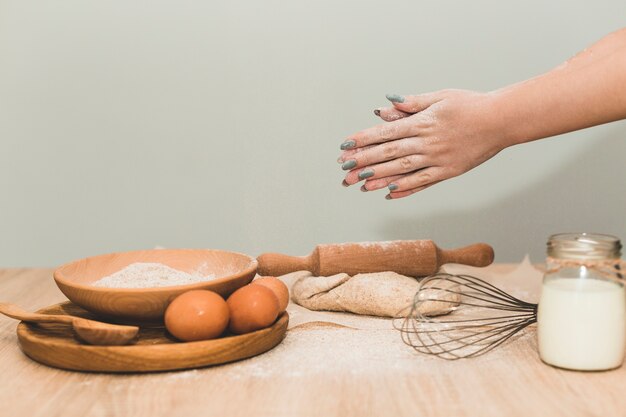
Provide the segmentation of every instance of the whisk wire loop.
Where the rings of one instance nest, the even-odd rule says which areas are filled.
[[[474,357],[484,354],[507,341],[537,320],[537,304],[521,300],[479,278],[468,275],[457,275],[440,273],[423,279],[412,303],[403,318],[394,320],[394,327],[400,332],[403,342],[419,352],[433,355],[450,360]],[[426,302],[437,306],[437,316],[426,316],[421,313],[422,307]]]

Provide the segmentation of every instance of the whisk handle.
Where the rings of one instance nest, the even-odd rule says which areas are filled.
[[[437,249],[437,255],[438,265],[440,266],[447,263],[452,263],[463,264],[476,267],[484,267],[490,265],[494,259],[494,250],[490,245],[483,243],[477,243],[465,247],[451,250]]]

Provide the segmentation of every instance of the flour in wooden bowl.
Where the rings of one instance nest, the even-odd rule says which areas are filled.
[[[92,284],[93,286],[111,288],[145,288],[162,287],[192,284],[211,280],[216,277],[213,275],[203,275],[198,272],[190,273],[180,271],[163,264],[157,263],[139,263],[131,264],[120,270],[108,276],[102,278]],[[205,269],[204,266],[197,271]]]

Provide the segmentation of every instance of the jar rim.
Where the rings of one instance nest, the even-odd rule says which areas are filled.
[[[569,232],[565,233],[559,233],[551,235],[548,240],[550,241],[563,240],[570,240],[574,239],[585,238],[594,240],[602,242],[613,243],[619,243],[620,239],[615,236],[607,234],[596,233],[580,232]]]
[[[608,258],[612,259],[621,257],[621,244],[620,239],[612,235],[596,233],[571,233],[552,234],[548,240],[548,255],[556,258],[577,259],[599,259]]]

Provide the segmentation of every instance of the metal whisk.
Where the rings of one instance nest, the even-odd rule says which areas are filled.
[[[394,327],[400,331],[404,342],[419,352],[434,355],[449,360],[476,357],[489,351],[503,343],[523,329],[537,321],[537,304],[523,301],[478,278],[467,275],[456,275],[440,273],[423,279],[405,318],[394,319]],[[429,316],[424,315],[421,311],[430,311]]]

